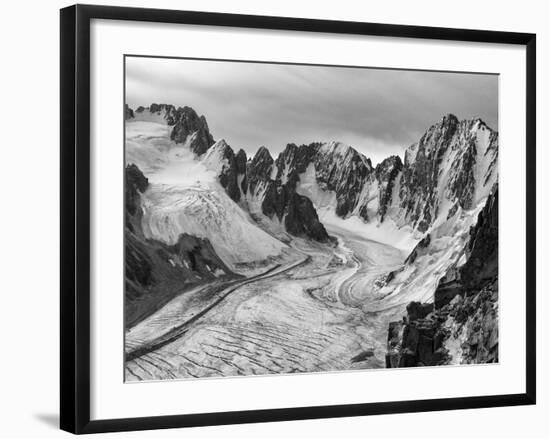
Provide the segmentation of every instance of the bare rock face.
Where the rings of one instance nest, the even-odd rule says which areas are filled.
[[[234,153],[232,148],[224,142],[221,144],[222,150],[221,159],[223,163],[218,177],[221,185],[224,187],[227,193],[234,202],[239,202],[241,197],[241,192],[238,184],[239,168],[239,164],[237,158]],[[246,162],[246,155],[245,157],[245,164]]]
[[[204,116],[199,116],[191,107],[177,108],[174,119],[175,123],[171,133],[171,139],[177,143],[185,143],[191,135],[189,148],[196,154],[200,156],[206,152],[208,148],[214,144],[213,138],[209,130],[208,125]]]
[[[406,217],[413,226],[422,232],[426,231],[438,215],[442,200],[439,191],[442,186],[444,197],[455,204],[454,210],[459,207],[466,209],[471,208],[476,188],[484,188],[496,173],[496,164],[498,152],[498,134],[490,129],[481,119],[459,121],[454,115],[448,114],[438,123],[429,128],[419,141],[406,151],[400,188],[401,207],[405,210]],[[486,162],[483,176],[475,176],[477,162]],[[489,145],[485,151],[478,151],[478,147],[483,146],[487,135]]]
[[[244,195],[245,193],[246,195],[248,186],[246,167],[247,167],[247,157],[246,152],[241,148],[236,155],[235,158],[237,176],[242,176],[240,185],[240,189]]]
[[[403,164],[399,156],[390,156],[377,165],[375,169],[375,176],[378,183],[379,195],[379,207],[378,212],[380,221],[384,221],[385,216],[388,208],[392,202],[393,192],[396,181],[403,168]]]
[[[324,226],[319,220],[317,213],[310,199],[295,192],[290,192],[285,209],[284,221],[287,231],[293,235],[297,236],[308,237],[320,242],[325,242],[329,241],[329,237]]]
[[[423,304],[412,301],[407,307],[407,316],[400,322],[393,322],[389,324],[386,360],[386,367],[405,367],[438,365],[454,363],[485,363],[498,362],[498,188],[495,188],[478,217],[477,223],[470,229],[470,237],[465,249],[466,261],[460,268],[451,267],[448,274],[442,279],[434,294],[434,304]],[[414,257],[419,250],[418,245],[408,258]]]
[[[468,258],[466,262],[460,269],[460,278],[462,283],[466,289],[478,287],[498,276],[498,188],[496,188],[494,193],[490,196],[481,212],[479,213],[477,223],[471,228],[467,251]]]
[[[277,167],[277,172],[276,179],[282,179],[286,175],[294,174],[296,179],[300,174],[304,173],[309,165],[313,161],[318,149],[321,144],[317,143],[313,143],[308,145],[304,145],[298,146],[293,143],[289,143],[279,155],[275,163]]]
[[[369,159],[364,156],[351,147],[337,143],[333,143],[320,146],[317,150],[314,161],[317,181],[322,188],[336,193],[337,206],[335,211],[338,216],[345,218],[357,207],[364,184],[374,172],[372,165]],[[362,210],[360,213],[363,219],[368,219],[366,216],[366,210]]]
[[[231,270],[227,266],[219,257],[208,239],[200,238],[185,233],[180,235],[177,243],[171,246],[166,246],[169,258],[172,258],[173,263],[181,267],[185,267],[194,272],[204,276],[211,276],[215,270],[219,270],[225,274],[230,274]]]
[[[263,146],[258,149],[252,160],[247,163],[246,168],[248,187],[248,191],[253,193],[258,189],[261,184],[269,181],[274,161],[268,149]]]
[[[131,217],[138,213],[140,201],[140,193],[143,193],[147,188],[149,184],[148,180],[141,171],[135,164],[130,164],[126,166],[125,173],[125,199],[126,211]]]
[[[437,200],[435,192],[438,184],[438,179],[444,155],[449,147],[450,142],[458,128],[459,122],[455,115],[449,114],[443,118],[441,122],[431,127],[422,137],[419,142],[408,150],[405,156],[401,192],[402,206],[406,211],[412,223],[422,232],[426,231],[433,221]]]

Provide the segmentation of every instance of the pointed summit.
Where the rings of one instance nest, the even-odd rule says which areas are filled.
[[[209,130],[208,125],[204,116],[199,117],[193,108],[186,106],[176,110],[175,124],[170,136],[173,141],[177,143],[184,143],[189,142],[190,149],[199,156],[205,153],[209,147],[214,144],[214,140]]]

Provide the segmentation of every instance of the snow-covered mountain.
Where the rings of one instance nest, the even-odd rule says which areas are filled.
[[[143,109],[136,110],[134,120],[128,124],[126,132],[126,160],[147,176],[148,186],[139,196],[141,233],[145,239],[158,241],[168,245],[175,245],[183,233],[202,239],[206,239],[224,263],[234,272],[273,264],[278,256],[286,254],[288,246],[262,230],[241,207],[230,198],[224,189],[227,185],[223,177],[228,161],[223,155],[223,140],[214,145],[199,159],[194,150],[193,139],[199,138],[195,135],[207,125],[200,124],[201,118],[196,118],[199,122],[197,130],[189,133],[183,143],[173,142],[174,131],[179,130],[177,118],[171,127],[172,116],[181,114],[181,120],[189,120],[189,114],[197,114],[187,107],[180,111],[166,105],[151,106],[156,112]]]
[[[169,132],[170,146],[165,134],[160,133],[165,143],[154,157],[153,166],[163,162],[178,145],[184,155],[189,150],[200,159],[206,169],[214,173],[229,197],[248,213],[257,219],[261,217],[278,225],[291,235],[302,236],[325,243],[329,238],[323,223],[338,218],[350,224],[364,223],[376,234],[377,230],[401,238],[408,235],[407,246],[422,239],[427,232],[444,224],[459,211],[474,211],[490,193],[497,179],[498,135],[480,119],[459,121],[453,114],[446,115],[405,151],[404,160],[397,156],[388,157],[375,167],[369,159],[352,147],[339,142],[319,143],[298,146],[289,143],[275,160],[267,148],[261,146],[253,157],[248,158],[244,150],[235,151],[224,139],[214,142],[204,115],[200,116],[190,107],[177,108],[168,104],[151,104],[148,108],[140,107],[136,111],[126,108],[126,116],[137,121],[164,123]],[[127,153],[131,162],[139,161],[143,148],[131,147]],[[152,166],[147,162],[145,172]],[[149,150],[146,155],[153,158]]]
[[[288,144],[275,160],[267,149],[263,146],[249,160],[242,149],[237,153],[222,139],[207,151],[205,158],[209,168],[218,174],[220,182],[231,198],[249,211],[284,224],[291,234],[305,234],[309,237],[325,242],[326,236],[317,222],[328,212],[344,220],[355,217],[367,224],[406,230],[418,241],[429,229],[443,224],[459,210],[473,211],[490,193],[497,179],[498,134],[479,119],[459,121],[454,115],[447,115],[427,130],[420,140],[406,150],[403,162],[399,156],[390,156],[374,167],[369,159],[350,146],[337,142],[302,145]],[[308,226],[306,231],[296,227],[293,221],[286,219],[296,193],[310,201],[301,200],[305,204],[312,204],[298,221]]]
[[[175,107],[163,103],[135,109],[126,108],[126,163],[134,163],[150,181],[148,188],[138,195],[142,213],[140,225],[144,239],[175,246],[183,233],[204,241],[232,273],[243,273],[255,266],[270,266],[293,252],[283,235],[303,238],[319,245],[336,245],[328,232],[333,226],[403,250],[409,255],[401,267],[383,275],[377,282],[371,294],[380,301],[369,302],[370,312],[408,303],[412,300],[431,301],[442,277],[465,263],[470,228],[476,225],[479,213],[497,184],[498,134],[479,119],[459,121],[454,115],[448,114],[428,129],[418,141],[407,148],[403,158],[390,156],[374,167],[370,159],[352,147],[339,142],[313,143],[306,145],[288,144],[276,158],[263,146],[250,158],[243,149],[234,150],[223,138],[215,142],[205,118],[189,107]]]

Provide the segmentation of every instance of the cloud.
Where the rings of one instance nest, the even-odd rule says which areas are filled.
[[[241,148],[252,154],[262,145],[268,146],[275,155],[288,143],[339,140],[352,145],[376,162],[390,154],[402,154],[405,148],[419,139],[426,129],[448,113],[453,113],[462,119],[480,117],[492,127],[498,130],[498,76],[460,73],[294,65],[153,58],[127,57],[126,62],[126,100],[131,107],[146,106],[153,102],[171,103],[177,106],[189,105],[206,117],[215,139],[223,138],[236,149]]]

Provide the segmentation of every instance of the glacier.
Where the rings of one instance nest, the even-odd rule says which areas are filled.
[[[177,118],[184,111],[164,104],[150,111],[148,106],[126,120],[126,162],[136,164],[151,182],[141,196],[140,226],[145,239],[174,245],[183,233],[207,240],[224,263],[240,277],[188,289],[127,330],[125,376],[128,381],[363,369],[384,367],[388,322],[400,319],[411,300],[430,303],[441,278],[464,263],[470,233],[484,204],[498,182],[498,135],[479,119],[460,121],[451,114],[429,128],[419,141],[406,148],[403,158],[392,156],[375,166],[351,146],[336,141],[299,146],[290,144],[275,160],[263,146],[252,158],[241,150],[236,155],[225,140],[211,141],[206,122],[185,106],[184,115],[198,125],[197,131],[181,133],[188,125],[178,125]],[[319,222],[323,229],[289,227],[291,221]],[[325,229],[330,239],[323,239]]]

